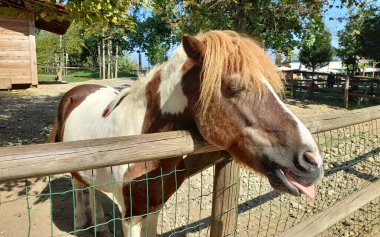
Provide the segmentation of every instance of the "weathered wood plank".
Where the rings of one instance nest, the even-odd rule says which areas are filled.
[[[4,20],[0,19],[0,30],[1,28],[6,29],[21,28],[26,29],[28,27],[28,23],[27,20],[16,20],[18,19],[10,20]]]
[[[0,27],[0,34],[4,34],[16,36],[27,36],[28,34],[28,29],[23,27],[17,27],[11,28],[9,29]]]
[[[17,56],[15,57],[20,56],[28,56],[28,58],[30,54],[29,49],[28,50],[24,50],[10,51],[0,51],[0,57],[9,57],[7,58],[12,59],[12,57]]]
[[[18,23],[26,23],[27,20],[26,19],[18,18],[10,16],[0,16],[0,21],[3,22]]]
[[[60,143],[35,145],[6,148],[0,148],[0,180],[7,180],[69,172],[122,164],[125,163],[143,161],[156,158],[160,159],[174,156],[190,154],[197,154],[221,150],[221,149],[211,145],[202,139],[192,136],[187,132],[182,131],[178,132],[164,133],[159,135],[153,134],[137,136],[80,141]],[[380,106],[370,108],[352,111],[348,113],[343,113],[326,116],[313,117],[310,119],[302,119],[313,133],[342,127],[379,118]]]
[[[29,177],[35,177],[91,169],[155,159],[159,159],[182,156],[188,154],[198,154],[202,152],[210,152],[220,150],[220,149],[206,145],[210,149],[206,150],[203,144],[207,144],[202,139],[185,131],[178,131],[165,133],[112,138],[81,141],[57,143],[0,148],[0,181],[4,181],[21,179]]]
[[[0,77],[18,77],[16,76],[25,77],[29,77],[31,76],[29,68],[25,69],[18,69],[16,68],[12,69],[6,68],[8,69],[1,69],[0,72]]]
[[[6,64],[10,65],[14,65],[21,64],[21,65],[25,64],[27,64],[25,65],[30,64],[30,60],[28,59],[24,60],[26,59],[5,59],[0,61],[0,65],[6,65]]]
[[[29,40],[29,36],[27,35],[14,35],[4,34],[0,34],[0,40]]]
[[[3,51],[25,51],[29,50],[30,46],[29,47],[29,43],[22,44],[14,43],[16,44],[5,46],[7,45],[2,45],[0,41],[0,50]]]
[[[229,153],[223,152],[225,159],[218,161],[215,165],[215,172],[214,177],[212,209],[211,220],[210,237],[232,236],[234,233],[238,211],[237,209],[238,205],[239,189],[239,181],[240,172],[239,165],[234,161],[228,161]]]
[[[37,62],[36,51],[35,32],[35,28],[34,19],[30,19],[31,20],[28,20],[29,40],[30,59],[31,77],[31,83],[33,86],[37,86],[38,85],[38,81]]]
[[[14,40],[8,39],[0,39],[0,47],[6,48],[7,47],[14,47],[15,45],[18,46],[29,46],[29,40],[25,39],[26,38],[22,38],[20,39],[12,39]]]
[[[367,108],[355,110],[346,112],[342,112],[328,115],[313,116],[300,118],[312,133],[315,133],[327,131],[344,127],[380,118],[380,106],[375,106]]]
[[[0,69],[18,69],[30,70],[30,61],[28,60],[24,60],[26,61],[21,61],[18,63],[15,61],[11,63],[9,62],[0,61]]]
[[[20,60],[29,60],[30,58],[28,55],[26,56],[11,56],[13,57],[7,56],[0,56],[0,61],[11,60],[17,60],[15,61]]]
[[[12,88],[12,86],[10,78],[1,78],[0,76],[0,89],[3,90],[8,90]]]
[[[321,233],[328,228],[346,217],[363,206],[367,204],[379,196],[380,192],[380,181],[376,181],[365,188],[351,195],[338,203],[327,209],[317,214],[277,236],[280,237],[293,237],[316,236]]]

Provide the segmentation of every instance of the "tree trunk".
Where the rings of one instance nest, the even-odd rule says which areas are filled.
[[[116,45],[115,60],[115,78],[118,78],[118,54],[119,52],[118,53],[119,48],[117,43]]]
[[[98,60],[99,74],[99,79],[102,79],[102,64],[101,59],[102,61],[101,54],[101,46],[102,45],[98,44],[98,58],[97,62]]]
[[[57,81],[62,81],[63,67],[63,60],[62,43],[62,34],[60,37],[60,46],[59,44],[60,50],[58,59],[59,67],[57,75]]]
[[[104,30],[103,28],[102,33],[102,79],[105,79],[105,71],[106,73],[105,66],[105,43],[104,36],[105,38]]]
[[[110,49],[111,45],[110,40],[109,38],[107,41],[107,60],[108,58],[107,67],[108,65],[107,72],[107,79],[108,79],[112,76],[110,75],[111,73],[111,67],[110,69],[111,61],[111,56]]]
[[[110,53],[109,60],[110,60],[109,62],[110,78],[113,78],[114,73],[113,70],[113,52],[112,41],[110,38],[109,42],[110,48]]]
[[[137,69],[142,70],[141,54],[141,51],[138,50],[137,52],[138,54],[138,60],[139,68]]]
[[[65,64],[65,68],[66,66],[65,71],[65,75],[69,74],[68,73],[68,68],[67,70],[68,64],[68,60],[69,62],[68,58],[68,54],[66,51]]]
[[[237,13],[236,17],[237,17],[235,25],[236,30],[242,33],[245,33],[246,31],[246,20],[245,18],[246,12],[245,10],[246,0],[239,0],[238,2],[237,9]]]

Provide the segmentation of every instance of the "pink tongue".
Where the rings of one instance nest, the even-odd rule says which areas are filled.
[[[292,185],[294,186],[300,191],[310,198],[311,200],[315,200],[315,192],[314,185],[312,184],[308,186],[305,186],[300,183],[289,174],[286,172],[284,172],[285,176]]]

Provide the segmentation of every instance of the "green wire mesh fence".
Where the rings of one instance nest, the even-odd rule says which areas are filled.
[[[266,178],[241,170],[239,178],[232,182],[239,186],[238,206],[228,211],[237,212],[238,216],[231,236],[274,236],[311,217],[315,214],[327,209],[345,198],[379,179],[380,175],[380,118],[370,121],[337,129],[313,134],[324,154],[325,177],[317,188],[317,198],[313,203],[302,197],[297,197],[281,194],[271,188]],[[74,190],[72,177],[67,174],[8,182],[0,185],[0,236],[96,236],[96,230],[103,225],[107,225],[113,236],[123,236],[121,224],[122,218],[113,194],[99,194],[104,208],[106,223],[90,223],[88,228],[80,228],[75,225],[75,191],[85,193],[87,204],[92,199],[96,201],[94,196],[89,195],[89,187]],[[213,178],[215,171],[215,165],[186,180],[165,204],[159,214],[158,236],[209,236],[211,217],[213,189]],[[322,233],[320,236],[364,236],[372,227],[380,221],[380,199],[377,198]],[[166,175],[178,175],[189,170],[175,170],[169,173],[163,173],[157,177],[147,177],[138,181],[132,179],[128,182],[142,182],[147,183],[153,179],[161,179]],[[113,187],[118,184],[114,179],[105,184]],[[87,214],[90,218],[91,211],[88,207]]]

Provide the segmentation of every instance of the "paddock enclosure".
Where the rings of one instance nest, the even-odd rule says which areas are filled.
[[[342,74],[330,74],[333,76],[333,80],[330,85],[326,78],[330,75],[329,73],[313,72],[315,73],[297,70],[293,70],[291,71],[283,72],[285,79],[288,92],[291,97],[301,99],[305,99],[316,98],[324,102],[328,101],[336,105],[342,105],[346,108],[363,105],[373,104],[379,105],[380,101],[380,78],[376,77],[357,76]],[[303,76],[301,80],[301,75]]]
[[[96,223],[83,230],[75,227],[72,179],[66,172],[135,162],[188,154],[186,158],[186,169],[173,171],[174,173],[189,172],[194,175],[182,184],[161,211],[158,232],[158,236],[363,236],[371,230],[372,226],[380,222],[380,166],[379,141],[380,129],[380,106],[326,115],[301,118],[313,134],[324,154],[325,179],[317,185],[317,198],[313,203],[302,197],[295,197],[273,190],[266,179],[238,168],[225,153],[210,145],[191,132],[183,131],[126,137],[48,144],[8,147],[0,148],[0,226],[15,226],[12,230],[0,228],[0,236],[94,236],[93,232],[101,223]],[[120,214],[111,194],[102,195],[108,227],[115,236],[122,236],[120,224]],[[128,182],[148,182],[153,179],[159,179],[168,174],[163,173],[158,177],[147,177],[138,181],[132,180]],[[50,222],[40,222],[40,216],[47,216]],[[76,191],[88,192],[88,188]]]

